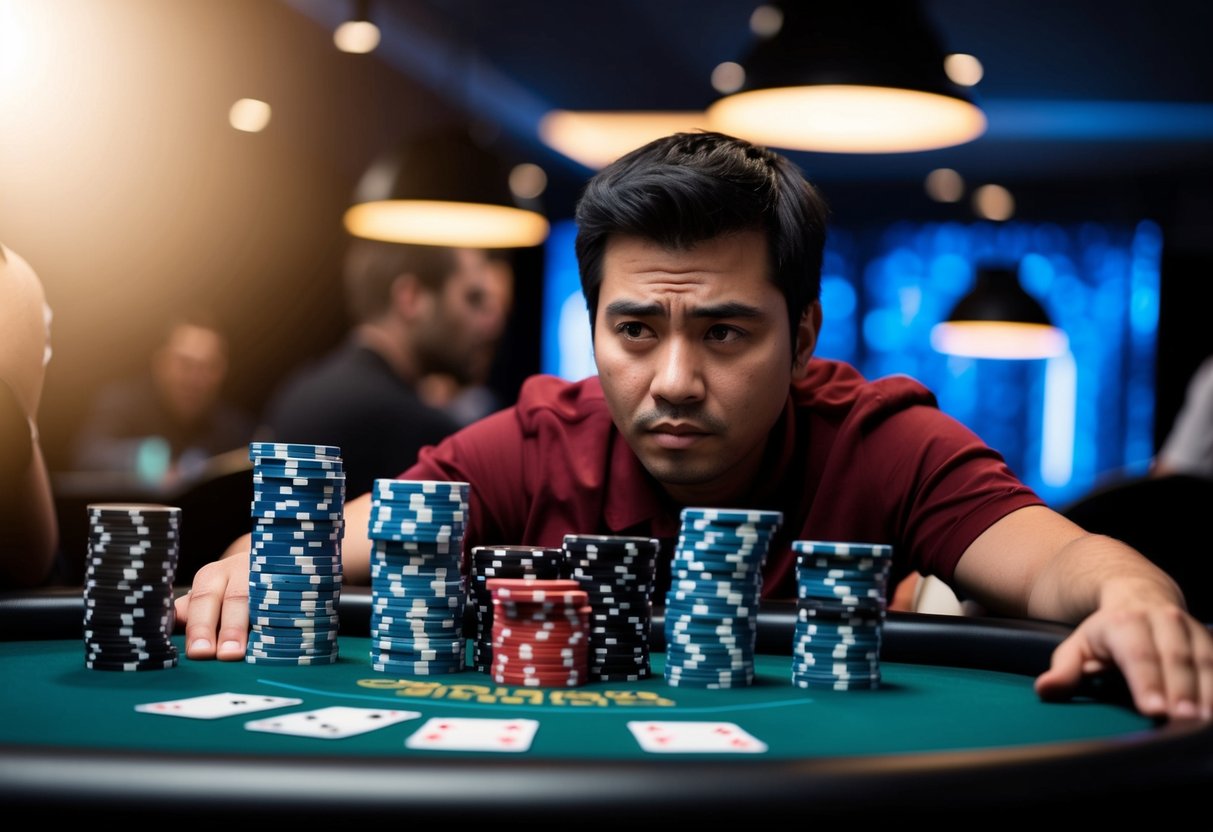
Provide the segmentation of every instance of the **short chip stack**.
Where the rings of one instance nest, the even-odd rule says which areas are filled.
[[[727,688],[750,685],[753,681],[758,609],[762,585],[762,570],[770,541],[782,521],[782,514],[776,511],[685,508],[681,514],[682,526],[671,566],[671,585],[666,598],[664,625],[666,644],[665,679],[672,686]]]
[[[85,663],[88,668],[98,670],[135,671],[172,668],[178,664],[178,652],[171,640],[174,624],[173,584],[179,551],[181,508],[152,504],[89,504],[89,538],[83,590]]]
[[[470,564],[471,569],[468,602],[473,608],[476,630],[473,658],[474,670],[491,674],[493,626],[493,610],[492,597],[486,582],[493,578],[556,580],[564,577],[564,550],[533,546],[511,545],[507,546],[481,546],[472,548]]]
[[[569,534],[563,540],[568,574],[586,591],[591,611],[589,670],[591,681],[636,681],[650,677],[649,641],[651,622],[651,600],[659,543],[655,538]]]
[[[368,535],[373,543],[370,561],[372,598],[370,630],[372,668],[379,671],[417,675],[433,675],[459,672],[464,669],[466,641],[463,634],[465,585],[461,572],[463,541],[468,519],[470,485],[465,482],[423,481],[376,479],[372,491]]]
[[[247,663],[290,666],[331,664],[337,661],[339,624],[338,607],[342,582],[341,545],[344,528],[345,473],[339,450],[336,446],[254,442],[249,447],[254,487],[249,582],[250,633],[245,658]]]
[[[892,549],[890,545],[797,540],[791,546],[797,557],[798,611],[793,647],[792,683],[802,688],[821,687],[837,690],[871,689],[879,687],[881,679],[879,657]]]
[[[499,684],[530,687],[575,687],[588,682],[588,656],[590,621],[587,594],[572,580],[489,579],[487,583],[494,607],[492,677]]]

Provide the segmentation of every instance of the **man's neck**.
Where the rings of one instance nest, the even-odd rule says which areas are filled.
[[[389,366],[396,375],[410,384],[415,384],[420,376],[416,363],[415,357],[403,333],[396,331],[389,325],[377,323],[365,323],[358,326],[354,333],[355,342],[379,355]]]

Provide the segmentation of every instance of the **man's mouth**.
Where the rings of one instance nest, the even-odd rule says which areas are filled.
[[[665,449],[678,450],[690,448],[711,434],[701,427],[690,423],[667,423],[663,422],[648,427],[647,431],[657,446]]]

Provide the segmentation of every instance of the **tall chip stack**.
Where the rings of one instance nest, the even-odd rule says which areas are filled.
[[[471,549],[469,590],[466,601],[471,606],[476,627],[473,660],[474,670],[484,673],[491,673],[493,628],[493,602],[486,582],[491,579],[525,579],[553,580],[564,578],[564,550],[534,546],[510,545],[506,546],[478,546]]]
[[[254,484],[249,582],[250,633],[245,658],[247,663],[273,665],[318,665],[335,663],[338,657],[339,603],[342,580],[341,545],[344,529],[345,474],[339,447],[322,445],[252,442],[249,449]]]
[[[179,655],[171,639],[174,625],[173,584],[179,553],[181,510],[177,507],[152,504],[91,504],[87,506],[89,525],[88,549],[83,588],[84,613],[83,628],[86,667],[93,670],[138,671],[177,667]]]
[[[576,687],[589,682],[588,656],[591,607],[586,593],[575,580],[489,579],[486,583],[494,605],[492,677],[498,684],[528,687]]]
[[[770,541],[782,522],[782,513],[774,511],[697,508],[684,508],[681,514],[681,530],[671,565],[671,585],[666,598],[664,628],[666,643],[665,680],[672,686],[708,688],[730,688],[750,685],[753,680],[758,608],[762,586],[762,571]]]
[[[379,671],[415,675],[438,675],[463,671],[466,645],[463,628],[466,598],[461,566],[464,535],[468,518],[470,486],[465,482],[393,480],[380,478],[373,483],[368,533],[373,545],[370,558],[372,601],[370,628],[372,669]]]
[[[651,672],[649,645],[651,621],[651,601],[659,543],[655,538],[570,534],[563,537],[566,565],[570,575],[587,594],[591,612],[591,628],[589,650],[589,671],[591,681],[615,682],[638,681],[649,677]]]
[[[883,624],[886,612],[887,584],[891,564],[892,546],[876,544],[796,540],[791,546],[797,558],[798,600],[793,647],[792,683],[801,688],[819,687],[837,690],[878,689],[881,681],[879,658]]]

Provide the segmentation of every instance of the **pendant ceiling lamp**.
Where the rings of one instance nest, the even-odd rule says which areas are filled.
[[[409,139],[373,162],[359,182],[352,206],[345,212],[344,225],[353,236],[390,242],[480,248],[530,247],[544,242],[550,227],[536,199],[517,196],[510,188],[511,168],[505,161],[473,141],[467,130],[455,129]]]
[[[991,265],[979,268],[974,288],[957,303],[946,320],[932,328],[931,341],[933,348],[942,353],[977,358],[1026,359],[1050,358],[1062,355],[1068,351],[1068,339],[1065,333],[1054,325],[1042,305],[1022,288],[1016,271],[1013,267]]]
[[[929,150],[966,143],[985,133],[987,119],[965,90],[951,81],[944,68],[945,53],[918,5],[907,0],[891,3],[854,0],[838,3],[813,3],[793,0],[771,4],[782,10],[783,24],[775,35],[759,42],[741,62],[746,80],[739,92],[720,98],[707,109],[712,128],[762,144],[786,149],[841,153],[885,153]]]

